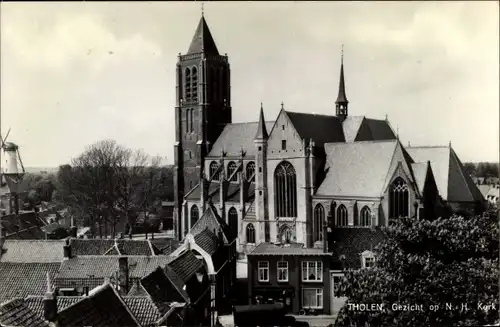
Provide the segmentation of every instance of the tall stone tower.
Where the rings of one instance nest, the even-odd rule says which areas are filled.
[[[231,123],[232,118],[230,100],[230,68],[227,55],[220,55],[216,46],[205,19],[203,13],[187,52],[183,55],[179,54],[176,72],[175,138],[174,153],[175,158],[174,185],[175,190],[174,229],[175,237],[181,240],[180,223],[182,216],[182,206],[185,194],[200,182],[204,160],[212,145],[219,136],[226,124]]]

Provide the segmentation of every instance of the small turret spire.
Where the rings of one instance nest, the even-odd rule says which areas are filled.
[[[261,101],[260,116],[259,115],[258,129],[255,138],[256,139],[267,140],[268,136],[268,133],[266,127],[264,118],[263,107],[262,103]]]
[[[204,4],[202,1],[201,6],[201,12],[203,18],[204,16]]]
[[[338,95],[336,102],[335,101],[336,107],[336,115],[344,119],[347,117],[348,113],[348,105],[349,101],[347,99],[345,89],[344,66],[344,53],[343,44],[341,47],[341,64],[340,75]]]

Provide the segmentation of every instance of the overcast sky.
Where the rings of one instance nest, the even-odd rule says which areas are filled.
[[[205,3],[205,16],[220,53],[228,53],[231,65],[233,121],[257,121],[260,103],[264,103],[266,120],[275,120],[283,100],[286,110],[333,114],[339,79],[340,47],[344,43],[347,98],[350,102],[349,114],[383,119],[386,114],[405,145],[446,145],[450,142],[462,161],[499,161],[499,29],[498,2],[364,2],[311,3],[275,2],[236,3],[218,2]],[[84,150],[85,146],[102,139],[114,139],[128,147],[143,148],[148,154],[165,156],[173,162],[175,86],[175,68],[178,52],[186,53],[201,15],[201,3],[120,2],[114,3],[83,2],[77,3],[10,2],[1,4],[1,120],[2,136],[11,127],[9,140],[19,144],[25,166],[51,167],[66,163]]]

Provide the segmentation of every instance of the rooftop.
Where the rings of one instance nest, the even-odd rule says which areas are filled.
[[[323,249],[311,248],[304,248],[302,244],[293,243],[289,244],[260,243],[249,255],[302,255],[307,256],[311,255],[322,256],[328,256],[332,254],[323,252]]]

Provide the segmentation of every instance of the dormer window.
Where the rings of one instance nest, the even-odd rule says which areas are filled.
[[[361,260],[362,268],[372,268],[375,264],[375,256],[373,252],[367,250],[362,253],[361,254]]]

